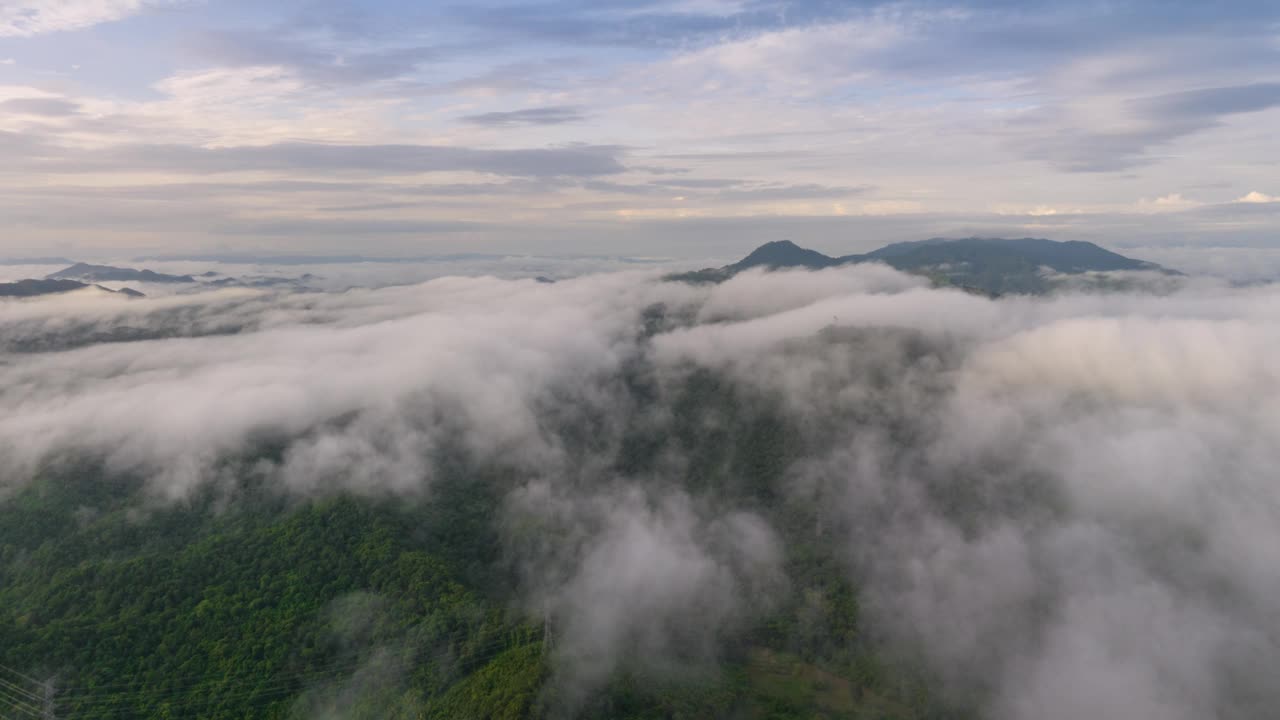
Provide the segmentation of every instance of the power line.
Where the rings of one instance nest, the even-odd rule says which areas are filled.
[[[208,707],[217,702],[227,702],[252,698],[257,701],[265,701],[274,702],[288,697],[297,692],[297,688],[289,687],[281,687],[258,692],[235,694],[231,696],[217,696],[206,698],[192,698],[186,702],[178,701],[165,701],[167,707],[190,712],[194,708]],[[132,706],[124,707],[92,708],[87,711],[77,711],[72,714],[63,716],[68,720],[78,720],[82,717],[103,720],[122,715],[129,715],[136,714],[137,708]]]
[[[78,688],[80,692],[63,693],[63,696],[69,699],[85,699],[104,696],[126,695],[133,691],[147,692],[146,687],[161,684],[160,682],[144,682]],[[253,677],[260,677],[263,673],[248,673],[218,676],[213,673],[190,674],[181,679],[205,678],[182,686],[162,688],[167,692],[172,691],[193,690],[215,681],[223,682],[228,681],[248,680]],[[284,677],[304,677],[311,674],[319,674],[331,671],[340,671],[345,668],[355,669],[362,665],[363,661],[335,665],[280,675]],[[171,681],[176,678],[166,678]]]
[[[160,681],[140,681],[88,686],[68,686],[60,695],[65,698],[77,698],[98,695],[114,695],[119,693],[99,691],[120,689],[123,693],[131,689],[143,689],[149,686],[181,680],[200,680],[188,684],[187,688],[194,689],[206,684],[213,678],[236,681],[243,680],[247,681],[262,676],[261,672],[253,671],[218,675],[212,672],[206,671],[175,676],[166,676]],[[300,676],[327,672],[331,670],[355,669],[365,664],[367,660],[356,660],[278,675],[283,677]],[[460,630],[437,639],[436,641],[451,644],[473,634],[473,630]],[[492,639],[490,643],[508,639],[504,637]],[[442,652],[432,657],[442,657],[448,653]]]
[[[6,688],[15,693],[26,696],[33,700],[40,701],[43,699],[43,695],[29,691],[17,685],[0,678],[0,688]]]
[[[214,694],[206,698],[192,697],[182,699],[183,692],[165,694],[150,698],[148,704],[163,703],[188,712],[195,708],[207,707],[216,703],[247,699],[273,702],[303,690],[297,686],[297,682],[288,682],[231,694]],[[126,694],[118,699],[101,703],[96,707],[91,703],[88,708],[78,707],[62,717],[68,720],[77,720],[81,718],[107,718],[134,712],[139,701],[147,702],[147,693]],[[508,643],[506,638],[494,640],[482,646],[487,652],[476,657],[475,660],[487,661],[520,645]],[[339,671],[317,679],[336,678],[346,673]],[[394,662],[395,667],[410,663],[409,659],[401,659]]]
[[[208,683],[199,683],[180,689],[154,694],[145,691],[73,695],[66,698],[72,707],[70,714],[63,714],[64,719],[111,717],[134,711],[141,702],[152,706],[157,703],[172,704],[179,708],[197,707],[240,699],[273,700],[293,694],[305,689],[298,684],[310,681],[335,679],[376,661],[370,660],[291,675],[277,676],[266,679],[267,687],[258,687],[227,695],[225,682],[216,688],[202,687]],[[474,649],[477,653],[470,661],[488,661],[502,653],[528,643],[512,642],[511,636],[494,638]],[[428,659],[416,658],[395,658],[388,662],[390,667],[401,669],[412,663],[438,659],[451,655],[453,650],[432,654]],[[214,692],[208,698],[190,697],[201,690]],[[248,686],[249,682],[232,682],[231,685]],[[212,678],[207,682],[218,682]]]
[[[0,670],[4,670],[22,679],[38,685],[43,685],[42,681],[36,679],[12,668],[0,664]]]
[[[0,692],[0,701],[13,708],[37,718],[41,716],[41,711],[30,705],[19,700],[16,700]]]
[[[109,703],[131,698],[143,698],[151,694],[153,701],[174,698],[201,691],[216,691],[229,689],[227,685],[245,687],[252,683],[246,681],[228,683],[212,676],[209,680],[179,688],[169,688],[154,694],[145,690],[71,696],[65,699],[78,704],[88,703],[92,705],[96,701],[100,703]],[[340,676],[349,671],[358,669],[364,662],[352,666],[313,671],[296,675],[266,676],[266,682],[288,682],[292,685],[309,680]]]
[[[215,703],[247,698],[267,698],[282,697],[295,693],[299,690],[294,683],[283,685],[277,685],[234,694],[215,694],[206,698],[188,697],[184,701],[182,693],[170,696],[154,698],[147,704],[156,704],[171,705],[180,708],[207,706]],[[137,703],[114,702],[96,707],[90,705],[88,709],[78,707],[69,714],[64,714],[64,718],[71,719],[83,717],[104,718],[126,713],[136,712]]]
[[[338,664],[327,667],[303,672],[268,676],[268,682],[289,682],[294,685],[309,680],[336,677],[378,662],[373,658],[350,663]],[[209,679],[179,688],[168,688],[152,699],[165,699],[209,688],[209,684],[216,683],[222,689],[248,686],[260,681],[249,681],[247,677],[261,677],[260,672],[238,676],[208,677]],[[93,700],[97,698],[143,697],[149,694],[145,689],[135,692],[127,691],[112,693],[93,693],[67,696],[72,700]],[[386,665],[393,667],[403,667],[414,663],[418,659],[412,658],[391,658],[384,661]],[[476,650],[489,651],[508,643],[506,638],[496,638],[485,644],[480,646]],[[441,652],[423,659],[427,662],[445,657],[449,652]]]
[[[55,720],[55,710],[54,701],[55,689],[54,680],[51,678],[43,683],[42,720]]]
[[[252,672],[217,675],[209,673],[191,673],[179,678],[197,680],[179,687],[168,686],[156,692],[145,687],[159,683],[143,681],[94,686],[72,686],[58,695],[57,704],[72,713],[61,718],[110,717],[132,712],[141,704],[174,703],[181,708],[193,704],[209,704],[251,698],[254,702],[305,691],[308,684],[330,681],[379,661],[367,658],[291,673],[264,675]],[[383,658],[384,667],[400,669],[415,663],[425,664],[452,657],[471,665],[485,662],[502,653],[529,644],[536,634],[523,626],[508,627],[496,631],[489,640],[471,647],[456,647],[465,638],[486,635],[480,628],[465,628],[434,639],[438,651],[425,655]],[[51,687],[16,669],[0,665],[0,669],[15,677],[40,686],[46,693],[42,695],[0,677],[0,688],[11,694],[0,696],[12,707],[32,717],[54,717]],[[171,682],[176,678],[168,677],[158,682]],[[241,691],[229,694],[228,689]]]

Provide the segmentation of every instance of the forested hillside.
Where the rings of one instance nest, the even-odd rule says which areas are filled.
[[[691,492],[765,512],[788,536],[785,566],[792,583],[775,605],[752,622],[736,623],[715,636],[715,647],[673,647],[678,666],[623,665],[585,696],[559,681],[548,661],[557,649],[557,619],[521,607],[516,560],[499,533],[525,533],[533,544],[553,530],[541,525],[503,531],[501,499],[518,471],[441,456],[431,495],[409,501],[341,495],[309,499],[284,496],[241,476],[175,505],[148,498],[141,481],[113,473],[91,458],[50,463],[35,481],[0,504],[0,662],[13,718],[38,708],[44,692],[33,680],[52,679],[58,718],[509,718],[542,717],[641,718],[892,718],[961,717],[931,702],[925,677],[906,660],[885,657],[859,615],[856,586],[850,585],[812,506],[778,503],[785,470],[803,451],[804,441],[771,400],[744,395],[725,378],[701,370],[688,376],[670,398],[638,371],[616,385],[633,407],[632,424],[613,449],[614,473],[637,480],[650,476],[672,447],[691,458],[681,481]],[[607,450],[572,411],[559,418],[563,440],[583,453]],[[674,414],[657,424],[646,403],[676,407]],[[244,456],[228,467],[249,468],[256,459]]]

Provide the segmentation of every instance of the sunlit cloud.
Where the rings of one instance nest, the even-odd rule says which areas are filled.
[[[1243,203],[1263,203],[1280,202],[1280,197],[1270,195],[1256,191],[1252,191],[1237,199],[1236,202]]]

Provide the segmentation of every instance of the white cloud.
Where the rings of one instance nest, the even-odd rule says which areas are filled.
[[[999,215],[1022,216],[1037,218],[1080,214],[1083,210],[1076,208],[1061,208],[1048,205],[1036,205],[1030,207],[1001,204],[993,207],[992,211]]]
[[[1243,203],[1268,203],[1280,201],[1280,197],[1270,195],[1256,191],[1252,191],[1237,199],[1236,202]]]
[[[1172,193],[1152,198],[1143,198],[1137,202],[1138,210],[1142,212],[1163,212],[1184,210],[1204,205],[1201,201],[1185,197],[1180,193]]]
[[[162,4],[171,4],[176,0],[0,0],[0,37],[9,36],[26,37],[48,33],[75,30],[122,19]]]
[[[754,93],[766,86],[775,91],[798,96],[808,95],[867,75],[867,71],[857,60],[870,52],[886,48],[903,38],[903,29],[899,24],[878,18],[868,20],[766,32],[746,39],[730,41],[675,57],[669,63],[669,72],[662,74],[664,78],[678,78],[693,88],[722,90],[736,87]]]
[[[1184,207],[1201,204],[1197,201],[1183,197],[1180,193],[1174,193],[1156,198],[1153,202],[1153,205],[1169,207]]]
[[[1151,261],[1195,275],[1209,276],[1244,283],[1280,281],[1280,247],[1194,246],[1155,246],[1130,248],[1126,254]]]
[[[922,212],[922,207],[919,202],[903,200],[880,200],[863,203],[860,208],[862,213],[873,215],[886,215]]]

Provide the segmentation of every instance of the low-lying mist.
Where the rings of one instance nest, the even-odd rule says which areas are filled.
[[[866,623],[895,655],[928,667],[941,693],[996,719],[1262,717],[1280,703],[1280,484],[1280,288],[1185,283],[1157,294],[1083,294],[987,299],[871,264],[811,272],[747,272],[716,286],[666,282],[650,271],[597,274],[554,283],[449,277],[411,286],[329,293],[277,293],[240,289],[140,300],[62,296],[0,304],[0,493],[72,458],[94,458],[110,472],[144,477],[151,502],[183,502],[199,490],[233,494],[246,476],[300,499],[337,492],[428,501],[445,457],[496,470],[475,482],[500,482],[503,511],[493,518],[520,579],[518,609],[555,628],[554,666],[571,702],[623,666],[670,673],[713,672],[723,639],[781,603],[788,587],[788,538],[807,532],[830,547],[859,591]]]

